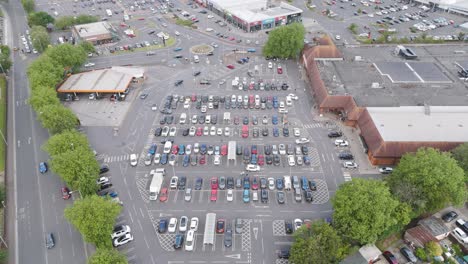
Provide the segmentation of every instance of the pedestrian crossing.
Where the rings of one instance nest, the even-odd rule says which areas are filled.
[[[311,128],[322,128],[325,126],[321,123],[311,123],[309,124],[303,124],[303,127],[306,128],[310,129]]]
[[[130,160],[130,154],[123,154],[121,155],[105,156],[103,160],[104,160],[105,163],[119,162],[126,161]]]
[[[345,182],[351,181],[352,179],[351,174],[348,172],[344,172],[343,174]]]

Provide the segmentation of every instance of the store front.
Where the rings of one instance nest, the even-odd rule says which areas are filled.
[[[274,22],[275,22],[274,18],[268,18],[270,19],[266,19],[262,21],[262,29],[270,29],[274,27]]]

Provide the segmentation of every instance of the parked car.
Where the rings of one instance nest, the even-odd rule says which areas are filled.
[[[418,260],[414,254],[408,247],[405,246],[400,249],[401,254],[409,261],[413,263],[416,263]]]
[[[398,264],[398,262],[395,256],[389,251],[385,251],[383,254],[384,258],[391,264]]]
[[[451,211],[447,213],[442,216],[442,219],[446,222],[450,222],[454,220],[458,217],[458,215],[455,211]]]

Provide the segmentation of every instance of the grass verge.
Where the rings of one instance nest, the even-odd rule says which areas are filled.
[[[1,75],[3,76],[0,76],[0,133],[1,131],[0,140],[0,171],[4,171],[5,167],[5,160],[6,148],[5,144],[6,124],[6,88],[7,90],[5,76]]]
[[[176,39],[171,37],[167,40],[166,41],[166,46],[165,46],[161,43],[157,45],[146,46],[141,48],[134,48],[133,51],[150,51],[165,48],[169,47],[175,44],[176,43]],[[117,55],[127,53],[132,51],[125,50],[123,51],[116,51],[113,53],[110,54],[112,55]]]

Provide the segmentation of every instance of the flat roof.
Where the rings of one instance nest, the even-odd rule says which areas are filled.
[[[100,22],[89,23],[87,24],[75,25],[74,28],[78,34],[81,38],[90,38],[99,35],[110,34],[110,30],[111,26],[108,22],[104,21],[100,21]]]
[[[62,84],[58,90],[61,93],[91,93],[95,92],[102,93],[115,93],[124,92],[134,77],[132,72],[136,72],[135,68],[130,68],[126,74],[125,67],[119,67],[117,70],[112,68],[110,69],[103,69],[84,72],[72,75]]]
[[[271,7],[267,8],[267,0],[238,0],[234,1],[230,0],[209,0],[217,9],[224,10],[233,15],[245,21],[250,23],[274,18],[283,16],[287,16],[292,14],[303,13],[302,9],[296,7],[286,3],[282,2],[278,5],[274,3]]]
[[[422,106],[403,106],[401,107],[367,107],[370,116],[384,141],[391,142],[468,142],[468,106],[428,106],[426,111],[426,107]]]

